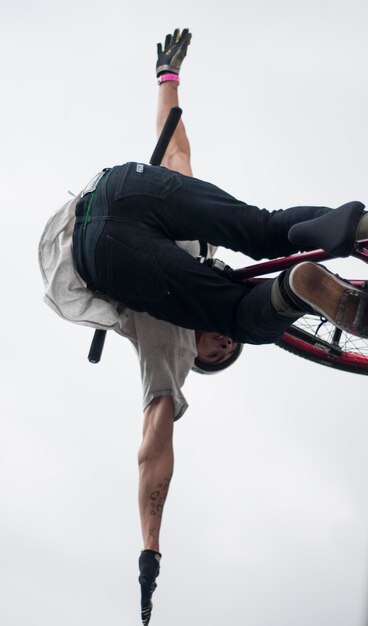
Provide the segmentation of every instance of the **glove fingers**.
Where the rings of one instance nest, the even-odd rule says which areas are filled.
[[[166,72],[171,72],[177,74],[179,74],[182,62],[187,53],[187,48],[191,41],[192,36],[187,27],[181,31],[177,27],[172,34],[167,34],[165,38],[164,46],[157,44],[157,51],[156,74],[158,77]]]
[[[147,581],[141,581],[141,617],[143,626],[148,626],[151,617],[152,611],[153,606],[151,598],[153,593],[157,586],[156,583],[147,584]]]
[[[166,49],[170,48],[172,36],[171,34],[167,34],[165,40],[164,50],[168,50]]]
[[[186,54],[187,48],[189,45],[191,40],[192,34],[188,32],[190,31],[188,29],[184,29],[181,35],[180,40],[180,51],[181,49],[184,53],[184,57]]]
[[[185,51],[185,55],[186,54],[187,48],[189,45],[191,41],[192,36],[191,33],[188,32],[185,39],[183,39],[182,47]]]
[[[151,618],[152,610],[152,602],[150,605],[143,608],[142,607],[141,613],[141,617],[143,626],[148,626],[149,623]]]

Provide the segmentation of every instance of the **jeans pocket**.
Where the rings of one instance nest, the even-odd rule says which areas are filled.
[[[117,180],[116,184],[115,201],[125,197],[134,196],[148,196],[159,199],[164,199],[183,186],[178,173],[160,166],[152,166],[135,162],[131,162],[122,167],[121,177]]]
[[[118,300],[132,309],[140,311],[146,311],[150,304],[158,302],[167,292],[164,280],[157,262],[153,256],[127,246],[110,236],[106,236],[106,267],[107,275],[106,279],[108,295]]]

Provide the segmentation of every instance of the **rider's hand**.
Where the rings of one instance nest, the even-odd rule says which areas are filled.
[[[170,34],[166,35],[164,49],[162,47],[161,43],[157,43],[157,54],[156,73],[157,77],[167,72],[172,73],[179,74],[182,62],[186,55],[188,46],[191,40],[191,34],[187,28],[185,28],[180,35],[180,30],[176,29],[172,35]]]
[[[151,617],[152,609],[152,595],[157,586],[156,579],[159,575],[161,554],[151,550],[143,550],[139,558],[139,568],[140,572],[139,581],[141,588],[141,617],[143,626],[148,626]]]

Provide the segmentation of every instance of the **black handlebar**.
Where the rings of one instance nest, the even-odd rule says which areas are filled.
[[[182,113],[182,109],[179,107],[173,107],[170,111],[149,162],[152,165],[160,165],[173,135],[180,120]],[[96,364],[100,361],[106,336],[106,331],[97,329],[95,331],[88,356],[88,360],[92,363]]]
[[[172,107],[167,118],[149,162],[152,165],[160,165],[162,161],[168,146],[173,135],[180,120],[182,113],[182,109],[179,107]]]

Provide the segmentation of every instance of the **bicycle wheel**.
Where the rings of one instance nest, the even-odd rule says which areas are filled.
[[[276,345],[296,355],[325,366],[353,373],[368,375],[368,339],[361,338],[342,331],[323,318],[312,315],[305,315],[297,320],[279,340]]]

